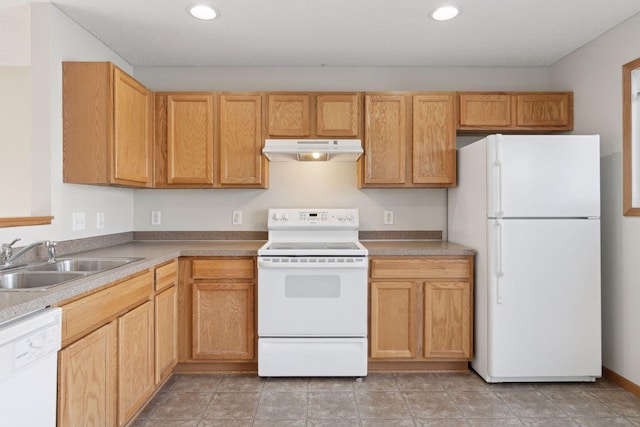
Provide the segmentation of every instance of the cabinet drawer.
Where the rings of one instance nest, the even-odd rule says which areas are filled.
[[[79,337],[105,323],[120,314],[150,298],[153,288],[153,276],[150,270],[127,279],[117,284],[62,306],[62,343],[63,347]]]
[[[436,256],[432,257],[425,257],[407,258],[403,257],[375,258],[371,258],[371,278],[418,278],[422,279],[439,278],[469,278],[471,274],[471,265],[468,257],[459,257]]]
[[[177,274],[177,260],[172,261],[155,268],[155,291],[157,292],[176,284]]]
[[[192,276],[194,280],[201,279],[250,279],[254,277],[254,261],[252,257],[251,259],[210,259],[194,260],[192,264]]]

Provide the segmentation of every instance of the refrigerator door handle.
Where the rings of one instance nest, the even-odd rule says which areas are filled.
[[[502,250],[502,229],[500,221],[496,220],[495,225],[496,223],[496,274],[495,272],[496,280],[496,295],[498,304],[503,304],[503,299],[501,287],[501,279],[504,275],[503,269]]]
[[[494,158],[493,165],[494,170],[493,189],[493,210],[494,208],[493,216],[497,218],[502,217],[504,213],[502,204],[503,196],[502,170],[501,155],[501,149],[500,138],[496,138],[495,145],[493,150]]]

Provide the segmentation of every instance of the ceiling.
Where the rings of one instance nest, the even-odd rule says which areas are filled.
[[[420,67],[443,66],[548,66],[634,15],[640,12],[640,1],[636,0],[239,0],[201,0],[221,12],[217,20],[200,22],[188,15],[186,9],[200,0],[50,0],[60,9],[134,66],[157,67],[182,66],[354,66],[370,67],[385,66]],[[461,7],[462,13],[453,21],[437,22],[427,18],[430,10],[447,2]]]

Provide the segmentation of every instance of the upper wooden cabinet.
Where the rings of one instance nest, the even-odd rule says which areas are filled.
[[[456,180],[455,165],[455,106],[453,93],[368,93],[365,97],[364,149],[365,153],[361,162],[360,187],[447,187],[455,185]]]
[[[63,62],[63,180],[68,183],[91,184],[106,184],[137,187],[153,187],[152,151],[153,147],[152,121],[153,113],[152,93],[126,73],[108,62]]]
[[[361,95],[357,93],[332,93],[328,92],[316,93],[292,93],[268,93],[268,98],[266,136],[277,138],[282,137],[312,137],[325,138],[329,137],[344,138],[359,138],[361,126]]]
[[[261,151],[263,146],[262,129],[262,96],[257,93],[236,94],[232,93],[220,94],[219,100],[220,120],[219,154],[220,186],[225,187],[253,187],[266,188],[268,184],[267,167],[267,162]]]
[[[459,114],[458,118],[457,129],[461,131],[481,131],[486,133],[496,131],[514,132],[527,131],[545,132],[569,130],[573,130],[573,92],[517,92],[507,93],[467,92],[469,93],[457,93]]]
[[[200,93],[155,93],[155,134],[156,154],[155,158],[156,188],[266,188],[268,184],[266,159],[262,157],[262,95],[258,93],[223,93],[204,92]]]

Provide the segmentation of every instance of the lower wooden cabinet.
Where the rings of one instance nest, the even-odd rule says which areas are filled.
[[[370,273],[370,360],[439,361],[469,361],[472,356],[472,280],[473,262],[470,256],[433,256],[429,257],[372,257]]]
[[[149,301],[118,318],[118,417],[119,425],[124,425],[138,410],[152,393],[155,385],[154,366],[154,313],[153,302]]]
[[[58,393],[58,427],[97,426],[125,426],[148,400],[155,388],[154,305],[153,296],[154,280],[152,272],[147,270],[107,286],[103,289],[85,296],[61,303],[63,328],[62,335],[63,347],[59,354]]]
[[[58,401],[58,427],[95,426],[113,427],[117,425],[116,415],[117,375],[117,321],[112,321],[60,351],[59,356]]]
[[[178,360],[177,349],[178,327],[178,310],[177,287],[173,286],[165,290],[155,296],[155,359],[155,383],[157,384],[170,375]]]
[[[179,313],[179,364],[176,368],[178,372],[207,371],[255,371],[257,367],[256,342],[256,270],[255,257],[194,257],[180,259],[178,291]]]

